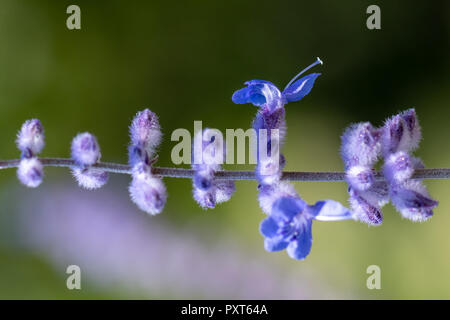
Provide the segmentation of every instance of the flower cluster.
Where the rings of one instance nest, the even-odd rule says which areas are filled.
[[[374,128],[370,123],[366,122],[352,125],[343,133],[342,140],[341,155],[344,162],[346,173],[346,179],[349,185],[350,202],[355,218],[368,224],[375,225],[382,223],[382,217],[381,208],[388,200],[387,186],[385,182],[376,182],[375,180],[373,167],[379,158],[381,149],[381,130]]]
[[[108,180],[108,174],[106,171],[93,167],[100,159],[101,155],[99,145],[95,136],[87,132],[78,134],[72,141],[71,152],[72,158],[77,165],[78,166],[72,168],[72,173],[81,188],[82,187],[88,189],[97,189],[105,185]]]
[[[42,182],[44,174],[43,170],[43,166],[41,162],[37,157],[37,156],[42,150],[45,144],[44,137],[44,130],[40,121],[36,119],[32,119],[26,121],[22,126],[17,136],[16,144],[21,153],[21,159],[18,167],[17,174],[19,181],[26,186],[34,188],[39,186]]]
[[[415,170],[424,168],[423,162],[412,154],[419,144],[421,132],[414,108],[407,110],[387,120],[382,127],[377,128],[368,122],[353,124],[342,135],[341,156],[345,166],[345,179],[348,184],[350,210],[335,200],[320,200],[311,206],[300,197],[292,184],[283,179],[283,169],[287,161],[281,152],[287,129],[285,119],[286,114],[285,105],[302,99],[310,93],[319,73],[312,73],[297,80],[305,71],[322,62],[318,57],[317,61],[296,75],[282,92],[270,81],[252,80],[245,83],[245,87],[233,93],[232,101],[237,104],[250,103],[258,107],[252,126],[256,134],[255,157],[257,161],[255,171],[259,191],[258,198],[260,207],[266,215],[260,225],[260,232],[264,237],[264,246],[267,251],[280,251],[285,249],[290,257],[299,260],[306,258],[310,252],[312,244],[312,224],[314,220],[324,221],[359,220],[370,225],[380,225],[383,219],[381,208],[390,201],[403,216],[413,221],[424,221],[431,217],[438,202],[431,198],[422,182],[414,177]],[[132,179],[129,188],[130,198],[142,210],[153,216],[163,211],[167,198],[167,192],[161,176],[184,177],[192,178],[194,200],[204,209],[214,208],[218,204],[229,200],[235,191],[235,184],[229,177],[236,178],[236,174],[247,174],[246,179],[254,179],[250,172],[234,172],[222,171],[221,165],[226,157],[226,151],[220,131],[207,129],[195,133],[193,144],[192,169],[153,168],[157,158],[156,149],[161,144],[162,134],[157,114],[146,109],[136,114],[130,127],[130,143],[128,148],[129,166],[100,162],[101,154],[97,138],[88,132],[77,134],[71,143],[71,159],[41,159],[37,157],[44,147],[44,134],[42,124],[36,119],[25,121],[17,136],[17,145],[21,152],[20,160],[3,161],[0,168],[18,167],[17,174],[20,182],[29,187],[37,187],[43,180],[43,164],[70,167],[79,186],[89,189],[98,189],[107,183],[109,172],[131,173]],[[383,173],[384,179],[380,179],[375,167],[380,158],[384,158]]]
[[[232,97],[233,102],[237,104],[251,103],[259,108],[252,125],[257,134],[256,175],[259,182],[259,201],[261,209],[269,216],[260,224],[260,232],[265,238],[264,246],[267,251],[278,251],[286,249],[289,256],[295,259],[304,259],[309,254],[312,244],[312,219],[323,220],[344,220],[353,218],[351,213],[339,203],[331,200],[321,201],[312,206],[307,205],[305,201],[301,199],[291,184],[282,180],[282,170],[286,161],[280,150],[286,133],[284,105],[290,102],[299,101],[310,92],[316,79],[321,74],[315,73],[307,75],[296,81],[297,77],[310,68],[322,62],[318,57],[317,61],[294,77],[282,92],[271,82],[262,80],[254,80],[246,82],[246,87],[235,92]]]
[[[412,180],[411,178],[415,170],[424,168],[422,161],[410,154],[418,147],[421,136],[421,132],[418,120],[414,109],[409,109],[387,120],[383,130],[383,155],[385,162],[383,169],[384,174],[389,186],[389,194],[393,204],[403,217],[415,221],[425,221],[433,215],[433,210],[439,203],[431,198],[421,180]]]
[[[216,180],[215,173],[220,170],[226,154],[225,147],[220,139],[217,139],[213,129],[204,129],[203,132],[200,131],[195,134],[193,144],[193,151],[192,167],[195,172],[193,179],[193,196],[197,203],[204,209],[215,208],[216,204],[228,201],[235,191],[235,185],[233,181]]]
[[[131,142],[129,148],[129,163],[131,167],[132,179],[129,188],[131,198],[140,209],[152,215],[160,213],[166,204],[167,194],[166,188],[160,177],[156,176],[152,173],[152,165],[155,160],[153,158],[156,149],[160,144],[162,135],[157,115],[148,109],[137,113],[130,127],[130,137]]]
[[[438,203],[430,197],[421,181],[411,179],[416,169],[425,168],[421,160],[412,156],[411,152],[417,148],[421,137],[421,133],[417,117],[414,109],[409,109],[387,120],[384,126],[380,128],[375,128],[368,122],[351,125],[344,133],[342,139],[341,155],[345,165],[346,173],[346,179],[349,185],[350,203],[355,218],[370,225],[378,225],[382,223],[382,217],[381,209],[390,199],[402,216],[413,221],[424,221],[433,215],[432,209],[436,207]],[[373,168],[381,155],[384,159],[383,173],[386,181],[376,181]]]

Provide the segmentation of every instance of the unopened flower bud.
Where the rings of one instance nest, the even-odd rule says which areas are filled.
[[[139,208],[149,214],[154,215],[159,214],[163,209],[165,205],[167,197],[167,192],[164,184],[160,178],[147,174],[148,175],[142,174],[137,176],[133,176],[132,182],[129,187],[129,190],[131,198]]]
[[[380,131],[373,127],[369,122],[353,124],[345,131],[342,137],[341,155],[346,168],[358,165],[372,167],[378,159],[381,150],[380,137]]]
[[[73,168],[72,173],[78,183],[80,187],[91,190],[100,188],[106,184],[108,180],[108,173],[102,170],[95,168],[90,167],[88,168]]]
[[[82,166],[89,166],[94,164],[99,161],[100,157],[101,157],[100,150],[97,140],[91,133],[85,132],[77,135],[72,141],[71,150],[71,155],[73,160],[78,164]]]
[[[44,131],[43,127],[41,123],[38,119],[32,119],[26,121],[22,126],[17,136],[17,145],[24,155],[29,158],[41,152],[45,144],[44,139]]]
[[[17,176],[21,183],[28,187],[34,188],[39,186],[42,182],[44,174],[42,163],[35,157],[27,158],[21,159],[17,172]]]
[[[374,179],[373,169],[365,166],[351,166],[346,172],[346,179],[348,183],[352,188],[363,191],[368,189],[373,185]]]
[[[383,152],[385,156],[400,151],[409,152],[413,151],[417,148],[421,138],[421,133],[419,123],[414,109],[409,109],[387,120],[383,128]]]
[[[143,146],[150,156],[154,153],[155,148],[160,144],[162,136],[160,126],[157,115],[148,109],[142,111],[137,113],[132,122],[130,129],[131,145],[139,145]]]
[[[438,204],[438,202],[431,198],[421,181],[413,180],[409,180],[401,185],[393,187],[390,193],[393,204],[403,217],[416,222],[421,222],[430,218],[433,214],[433,210]]]
[[[393,154],[390,154],[385,161],[385,164],[383,169],[384,175],[387,180],[390,184],[398,184],[403,182],[411,178],[413,174],[415,169],[415,165],[416,161],[406,153],[402,151],[400,151]]]

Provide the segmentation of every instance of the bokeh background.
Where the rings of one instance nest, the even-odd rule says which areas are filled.
[[[248,128],[256,109],[250,105],[233,105],[230,95],[248,79],[267,79],[282,87],[301,69],[321,57],[326,64],[313,71],[322,73],[310,95],[300,102],[287,105],[288,136],[284,150],[288,170],[319,171],[344,169],[338,152],[342,130],[352,122],[369,121],[379,126],[385,118],[403,109],[415,107],[421,122],[424,138],[417,153],[429,167],[449,167],[450,35],[450,3],[446,1],[216,1],[67,1],[1,0],[0,5],[0,159],[18,158],[14,142],[16,132],[24,120],[34,117],[41,119],[46,131],[46,146],[42,156],[69,156],[69,143],[76,133],[89,130],[99,138],[104,161],[126,162],[127,129],[133,114],[147,106],[159,115],[166,138],[160,148],[158,165],[171,166],[170,152],[175,143],[170,141],[170,133],[177,128],[186,128],[193,132],[193,120],[202,120],[205,125],[214,128]],[[114,175],[103,189],[93,192],[80,190],[66,169],[46,168],[45,183],[34,191],[20,185],[13,170],[0,171],[0,298],[64,299],[119,298],[304,298],[433,299],[450,298],[450,180],[426,181],[430,192],[440,203],[431,221],[418,224],[405,220],[389,205],[384,208],[384,224],[376,228],[353,222],[313,223],[314,244],[310,256],[302,262],[290,260],[285,252],[266,253],[258,229],[263,216],[256,200],[256,182],[238,182],[236,196],[213,211],[202,211],[191,198],[191,181],[183,179],[165,179],[170,197],[163,214],[151,218],[132,205],[127,194],[128,177]],[[329,197],[347,203],[346,183],[295,183],[299,192],[309,203]],[[73,31],[66,29],[66,8],[70,3],[81,6],[82,30]],[[66,290],[66,267],[71,264],[80,265],[82,272],[82,290]],[[366,7],[377,3],[381,8],[382,30],[369,31],[366,27]],[[366,268],[373,264],[381,266],[382,290],[368,290]],[[252,167],[234,165],[229,169],[248,169]]]

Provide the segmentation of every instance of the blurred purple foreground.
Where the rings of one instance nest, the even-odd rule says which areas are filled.
[[[264,256],[262,248],[259,255],[239,248],[238,239],[224,239],[202,233],[198,228],[188,227],[181,229],[170,225],[163,216],[151,217],[139,212],[129,201],[126,193],[122,190],[114,192],[109,188],[93,193],[85,192],[75,188],[62,187],[50,189],[44,187],[25,200],[22,208],[23,216],[21,225],[26,245],[34,251],[50,260],[62,277],[66,277],[65,271],[67,266],[73,264],[80,266],[82,274],[82,289],[92,288],[108,290],[125,297],[171,298],[250,299],[289,299],[334,298],[337,294],[319,282],[314,271],[296,262],[299,270],[273,264],[273,256]],[[167,217],[171,212],[164,212]]]

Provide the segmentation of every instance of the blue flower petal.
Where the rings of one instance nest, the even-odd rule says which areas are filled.
[[[289,242],[287,242],[283,236],[278,236],[274,238],[265,238],[264,244],[265,250],[271,252],[275,251],[279,251],[283,250],[287,248],[289,244]]]
[[[275,220],[290,220],[303,211],[305,207],[306,203],[299,198],[291,197],[283,197],[274,202],[272,206],[271,215]]]
[[[268,81],[262,80],[252,80],[246,82],[247,87],[236,91],[232,97],[232,101],[237,104],[251,103],[256,106],[260,106],[267,105],[268,108],[272,110],[276,108],[281,105],[281,94],[277,87]]]
[[[313,86],[316,79],[321,73],[312,73],[296,81],[291,85],[283,91],[282,96],[287,102],[291,102],[300,100],[310,92]]]
[[[260,233],[264,236],[268,238],[272,238],[276,236],[278,231],[279,227],[277,223],[273,218],[269,217],[268,217],[261,222],[260,227]]]
[[[236,104],[240,104],[251,103],[256,106],[261,106],[265,104],[266,103],[266,99],[264,95],[262,94],[261,89],[256,86],[251,86],[235,91],[232,97],[232,101]]]
[[[338,202],[333,200],[325,200],[323,201],[319,201],[315,204],[308,207],[308,212],[312,215],[314,219],[322,221],[336,221],[353,219],[351,211]]]
[[[287,250],[288,255],[293,259],[302,260],[306,258],[310,252],[312,244],[312,220],[308,220],[298,235],[297,238],[288,245]]]

